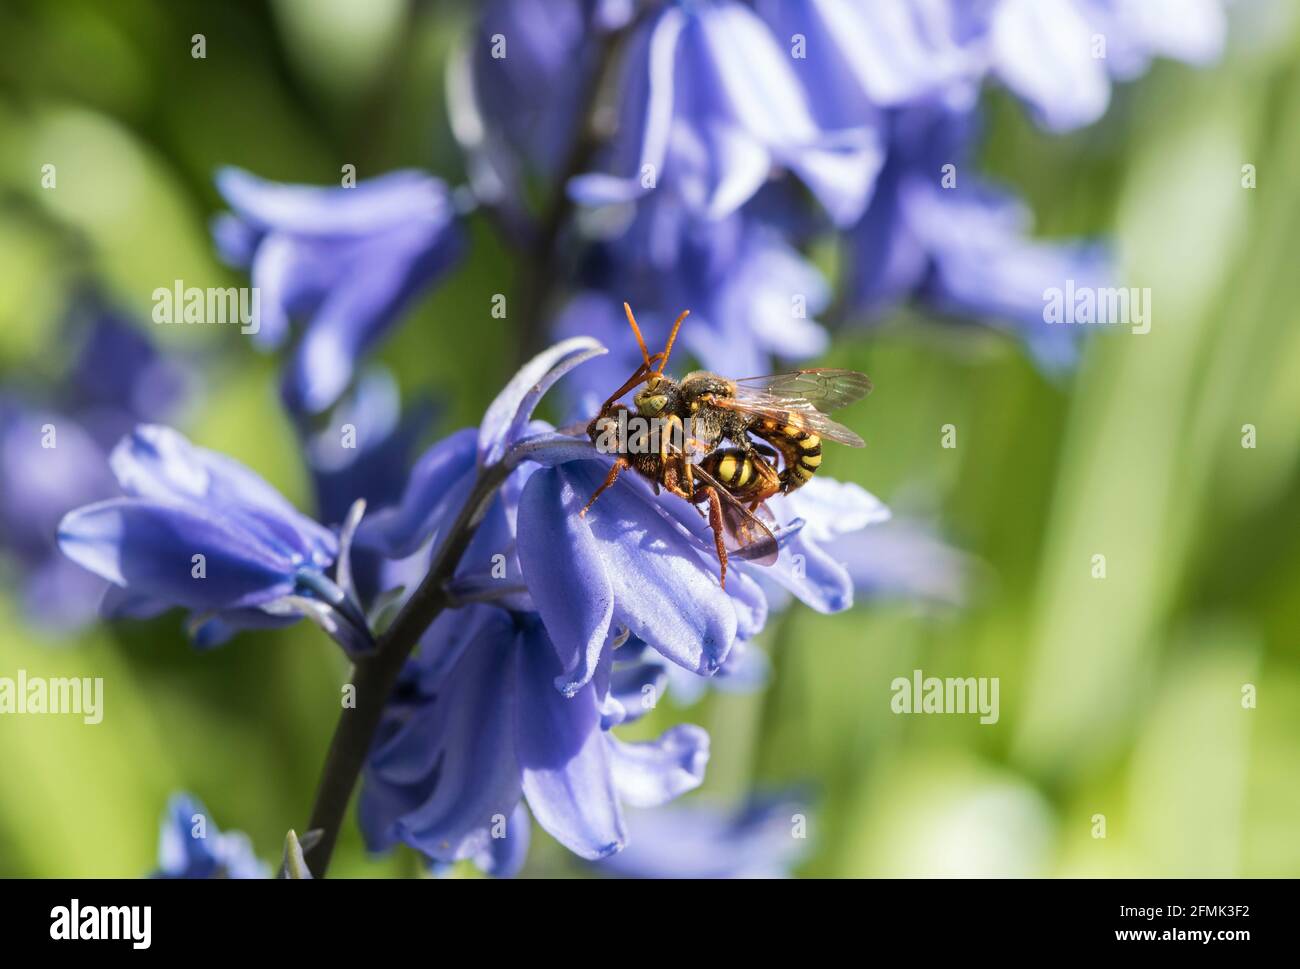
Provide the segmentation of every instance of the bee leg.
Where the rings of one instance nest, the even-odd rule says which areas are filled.
[[[615,483],[624,467],[629,465],[625,458],[619,457],[613,464],[604,482],[599,486],[579,513],[579,517],[585,517],[587,512],[601,494]]]
[[[660,436],[659,447],[659,456],[664,477],[665,486],[672,492],[692,501],[693,483],[693,475],[685,450],[677,448],[675,442],[684,439],[684,431],[681,419],[675,415],[670,415],[664,422],[665,426]]]
[[[711,486],[706,486],[703,490],[707,496],[709,504],[709,523],[715,539],[715,545],[720,563],[720,586],[725,590],[725,583],[728,559],[723,537],[724,531],[721,502],[716,490]]]

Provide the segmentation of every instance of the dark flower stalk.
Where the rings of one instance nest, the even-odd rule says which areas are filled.
[[[560,236],[575,206],[567,190],[570,179],[587,170],[591,165],[601,145],[595,118],[602,93],[607,87],[625,41],[636,25],[635,20],[600,38],[590,71],[590,82],[585,88],[586,98],[580,107],[571,145],[552,184],[549,196],[530,240],[519,290],[519,299],[525,314],[520,333],[518,358],[520,362],[531,358],[544,347],[547,337],[546,325],[556,282],[567,277],[561,271],[557,261],[562,257]]]
[[[512,447],[526,431],[532,409],[553,383],[570,370],[606,350],[592,339],[577,339],[558,344],[533,359],[520,370],[488,409],[478,440],[479,459],[475,480],[415,592],[411,594],[389,627],[379,635],[374,649],[356,657],[352,680],[355,704],[343,710],[330,744],[307,830],[320,837],[304,851],[305,861],[315,878],[325,874],[352,795],[381,722],[384,709],[408,657],[441,611],[458,604],[450,582],[498,490],[530,452],[527,446]]]
[[[483,468],[466,502],[421,583],[386,631],[378,639],[376,651],[356,661],[352,681],[355,691],[355,706],[343,710],[332,738],[307,829],[322,832],[318,841],[304,853],[307,864],[315,877],[325,876],[346,811],[390,695],[406,660],[428,627],[451,602],[448,586],[493,497],[514,468],[507,459]]]

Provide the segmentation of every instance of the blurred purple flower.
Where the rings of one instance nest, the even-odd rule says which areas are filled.
[[[975,563],[970,556],[945,543],[926,523],[915,519],[896,517],[875,527],[866,535],[844,535],[827,543],[822,547],[851,577],[857,602],[900,600],[940,606],[957,606],[964,602]]]
[[[201,802],[189,794],[177,793],[170,798],[161,822],[158,855],[158,867],[152,877],[204,879],[218,878],[245,879],[270,878],[270,867],[257,858],[250,839],[242,832],[221,832]]]
[[[448,190],[442,181],[415,170],[397,171],[344,189],[272,183],[232,167],[217,173],[217,188],[234,211],[215,220],[212,231],[222,258],[234,267],[250,269],[252,286],[260,293],[259,344],[275,348],[288,340],[291,320],[303,320],[303,331],[286,369],[282,386],[283,399],[293,413],[317,414],[333,404],[348,386],[359,359],[378,342],[405,309],[447,269],[458,253],[461,240]]]
[[[567,160],[583,120],[582,113],[599,59],[598,45],[606,40],[608,32],[623,25],[632,13],[632,0],[490,0],[482,5],[468,51],[452,60],[448,86],[449,107],[454,132],[469,157],[472,183],[479,198],[499,202],[505,194],[521,195],[527,167],[553,179]]]
[[[54,391],[60,407],[76,418],[106,452],[137,424],[164,421],[174,416],[189,396],[193,383],[191,371],[176,358],[161,353],[137,326],[93,295],[76,299],[64,328],[65,337],[76,349],[71,366]]]
[[[1036,240],[1029,235],[1031,213],[1018,199],[981,181],[965,166],[975,125],[972,116],[939,110],[915,109],[894,115],[890,157],[869,211],[847,237],[852,269],[848,276],[848,302],[869,317],[876,317],[907,298],[916,298],[935,311],[1008,329],[1023,340],[1041,365],[1057,369],[1075,361],[1079,333],[1076,328],[1049,325],[1044,318],[1044,292],[1073,280],[1078,287],[1110,285],[1112,267],[1107,248],[1094,242]]]
[[[788,53],[751,9],[736,0],[703,0],[695,4],[668,4],[633,35],[624,68],[620,125],[609,151],[609,172],[580,175],[570,182],[570,193],[577,201],[594,205],[632,201],[661,186],[673,192],[694,213],[714,220],[735,212],[761,188],[776,165],[791,170],[807,185],[837,225],[851,224],[862,214],[884,154],[876,129],[868,125],[829,129],[821,127],[809,101],[839,96],[834,90],[804,93]]]
[[[56,535],[60,519],[71,509],[114,495],[117,490],[104,453],[91,435],[77,421],[65,415],[29,407],[14,400],[0,399],[0,544],[21,574],[15,584],[21,591],[24,614],[51,631],[67,632],[93,620],[106,587],[104,582],[59,554]]]
[[[178,606],[192,611],[191,631],[198,646],[212,646],[239,629],[283,625],[307,614],[352,653],[371,646],[366,620],[360,614],[346,569],[353,520],[346,525],[341,538],[298,512],[265,481],[235,461],[193,445],[177,432],[161,426],[142,425],[113,450],[110,463],[124,497],[99,502],[68,512],[58,527],[58,541],[65,556],[116,586],[105,598],[104,611],[111,617],[145,618]],[[338,562],[337,583],[325,573]]]
[[[512,613],[492,606],[475,605],[443,613],[426,634],[388,707],[370,758],[360,805],[361,824],[371,850],[383,850],[400,841],[442,864],[471,857],[485,872],[512,875],[523,864],[528,842],[528,820],[520,805],[521,796],[540,825],[568,849],[586,859],[604,858],[626,844],[622,805],[655,806],[699,785],[708,755],[708,736],[698,727],[679,724],[652,742],[624,743],[603,728],[603,702],[608,689],[608,673],[566,697],[555,690],[554,681],[563,671],[544,627],[535,615]]]
[[[1130,80],[1144,72],[1153,57],[1168,57],[1203,66],[1220,57],[1226,32],[1224,0],[852,0],[759,0],[758,9],[780,39],[803,36],[808,54],[791,61],[808,91],[819,122],[824,128],[869,123],[877,108],[900,108],[923,103],[940,104],[951,110],[971,109],[985,75],[997,79],[1025,102],[1040,126],[1059,133],[1097,122],[1109,105],[1112,80]]]
[[[830,283],[786,238],[795,221],[787,208],[747,206],[743,211],[713,222],[696,218],[670,196],[660,195],[641,201],[630,224],[614,238],[592,245],[583,275],[587,284],[562,310],[555,324],[556,335],[592,335],[614,348],[609,357],[581,370],[576,383],[600,400],[641,361],[621,307],[624,300],[632,304],[647,340],[659,348],[676,316],[685,308],[692,311],[678,344],[707,367],[742,376],[773,372],[775,360],[801,362],[825,352],[829,336],[814,318],[831,303]]]
[[[1146,70],[1152,57],[1164,56],[1203,66],[1219,59],[1227,32],[1223,0],[997,0],[989,14],[986,40],[990,71],[1027,103],[1041,126],[1053,131],[1066,131],[1098,121],[1109,105],[1112,79],[1130,80]]]
[[[75,565],[59,552],[55,535],[60,518],[71,509],[116,494],[117,489],[107,463],[107,450],[128,430],[141,421],[164,419],[178,408],[189,387],[189,372],[173,359],[163,356],[135,325],[109,307],[94,290],[87,290],[74,298],[60,335],[60,345],[75,348],[69,368],[52,387],[27,395],[13,389],[0,398],[0,545],[21,571],[20,585],[25,615],[50,631],[69,632],[93,619],[106,587],[103,581]],[[50,401],[48,408],[34,401]]]
[[[806,808],[792,797],[776,795],[757,796],[735,809],[726,809],[700,800],[653,810],[627,813],[628,845],[622,852],[597,862],[598,871],[622,877],[662,879],[687,878],[782,878],[788,876],[808,853],[808,842],[801,832],[801,824],[806,827]]]
[[[826,129],[878,123],[879,110],[935,98],[954,107],[973,104],[984,63],[972,44],[981,27],[981,2],[944,0],[758,0],[758,10],[780,40],[803,37],[805,56],[792,58],[792,64],[810,95],[809,101],[819,123]]]
[[[363,500],[369,515],[399,502],[411,471],[415,442],[430,424],[433,408],[423,399],[403,411],[397,385],[388,370],[375,366],[363,373],[349,393],[335,407],[323,427],[304,441],[304,449],[316,496],[317,519],[332,526],[342,526],[357,501]],[[354,544],[351,557],[352,577],[361,604],[370,606],[385,589],[399,583],[396,566],[371,548]]]

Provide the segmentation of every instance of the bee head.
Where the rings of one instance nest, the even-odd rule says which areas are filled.
[[[646,416],[652,417],[660,415],[668,406],[668,396],[658,389],[659,378],[652,378],[654,385],[647,384],[647,388],[633,398],[639,413]]]

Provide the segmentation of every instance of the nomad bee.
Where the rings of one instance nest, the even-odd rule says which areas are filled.
[[[739,449],[721,449],[708,454],[698,463],[692,463],[686,453],[673,447],[665,452],[624,446],[619,452],[605,480],[597,489],[580,512],[583,517],[602,493],[616,482],[623,469],[630,467],[652,482],[657,494],[660,486],[694,504],[707,502],[709,509],[707,515],[720,563],[720,584],[724,589],[729,555],[767,567],[776,563],[779,552],[778,543],[770,528],[740,501],[751,498],[747,489],[737,492],[720,482],[718,474],[736,477],[735,462],[745,459]],[[587,432],[593,442],[617,430],[620,412],[629,409],[610,400],[588,425]],[[776,472],[765,462],[758,462],[763,469],[754,480],[763,489],[779,489]]]
[[[647,386],[634,397],[638,416],[661,422],[658,448],[643,448],[621,438],[614,466],[582,511],[583,515],[628,466],[654,483],[695,504],[707,501],[724,587],[728,554],[769,566],[777,561],[778,545],[772,531],[754,512],[772,518],[762,503],[774,494],[791,492],[811,478],[821,463],[821,438],[861,447],[864,443],[853,432],[825,417],[823,412],[864,397],[872,385],[864,375],[846,370],[813,370],[734,381],[704,371],[692,373],[679,383],[663,373],[686,312],[677,317],[663,352],[651,356],[629,305],[623,304],[643,357],[643,363],[605,403],[586,429],[593,442],[608,439],[626,423],[627,408],[616,401],[641,383]],[[778,473],[769,459],[782,458],[783,470]],[[724,439],[736,446],[720,447]],[[751,434],[768,444],[753,442]]]
[[[739,480],[723,475],[722,484],[745,486],[762,454],[783,459],[777,491],[786,494],[802,486],[817,472],[822,460],[822,439],[862,448],[865,444],[857,434],[826,416],[826,412],[859,400],[872,390],[868,376],[853,370],[815,369],[733,380],[705,371],[695,371],[678,382],[662,373],[685,314],[675,322],[657,369],[651,369],[651,359],[629,305],[623,305],[643,355],[644,387],[633,399],[639,414],[649,418],[670,416],[689,421],[696,444],[709,450],[727,439],[743,451],[746,459],[731,465]],[[769,449],[753,444],[750,434],[768,443]],[[776,491],[757,497],[761,502]]]

